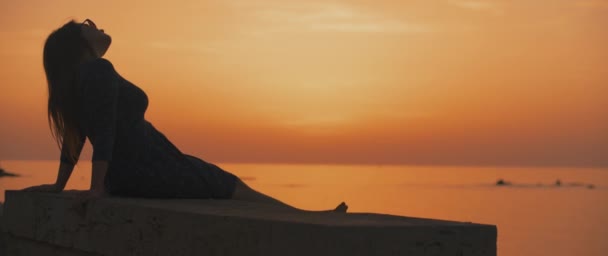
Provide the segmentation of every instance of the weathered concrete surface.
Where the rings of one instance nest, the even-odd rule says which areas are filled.
[[[6,239],[7,239],[4,225],[3,216],[3,204],[4,203],[0,202],[0,256],[7,255],[6,250]]]
[[[29,240],[23,239],[19,239],[9,236],[7,241],[11,246],[7,249],[6,255],[13,256],[33,256],[37,255],[52,256],[99,256],[99,254],[85,252],[71,248],[67,248],[59,246],[52,245],[45,243]]]
[[[14,255],[26,255],[33,250],[51,250],[54,255],[279,255],[490,255],[496,255],[496,241],[497,231],[495,226],[365,213],[302,213],[253,203],[234,200],[202,200],[188,199],[170,200],[123,198],[103,198],[90,202],[83,201],[71,193],[52,194],[16,191],[6,191],[4,216],[9,237],[9,251]]]

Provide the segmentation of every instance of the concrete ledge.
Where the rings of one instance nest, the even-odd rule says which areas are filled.
[[[6,252],[6,254],[0,254],[0,255],[21,256],[31,256],[35,255],[54,256],[99,256],[99,254],[96,254],[84,252],[71,248],[66,248],[30,240],[16,238],[9,236],[7,238],[7,242],[11,245]]]
[[[6,249],[6,245],[7,235],[4,225],[5,226],[3,218],[3,206],[4,206],[2,202],[0,202],[0,256],[7,255]]]
[[[72,193],[53,194],[17,191],[6,191],[4,218],[9,239],[8,248],[12,255],[27,255],[37,249],[50,250],[56,255],[256,255],[458,255],[496,255],[496,241],[497,231],[495,226],[365,213],[304,213],[275,208],[255,203],[233,200],[209,200],[187,199],[172,200],[110,197],[88,202],[83,201]]]

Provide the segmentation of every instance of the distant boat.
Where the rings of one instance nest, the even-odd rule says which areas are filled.
[[[512,185],[512,183],[504,180],[503,179],[499,179],[496,183],[497,186],[505,186]]]
[[[563,182],[559,179],[555,179],[557,180],[552,184],[554,185],[549,184],[546,186],[558,188],[563,187],[583,187],[589,189],[594,189],[597,187],[593,184],[589,183],[588,184],[580,182],[566,182],[568,183]],[[509,181],[507,181],[501,178],[502,179],[498,179],[495,183],[496,186],[503,186],[524,187],[545,187],[545,185],[541,183],[531,184],[521,184],[513,185],[513,183]]]

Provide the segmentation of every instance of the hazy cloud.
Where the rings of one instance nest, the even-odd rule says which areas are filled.
[[[450,0],[449,2],[450,4],[461,8],[470,10],[475,11],[482,11],[491,13],[497,15],[503,14],[503,11],[498,4],[494,1],[489,1],[469,0]]]
[[[196,42],[186,41],[182,42],[178,41],[152,41],[147,43],[147,46],[152,49],[169,51],[176,52],[183,52],[205,54],[216,54],[220,52],[219,47],[213,46],[208,42]]]
[[[313,4],[309,4],[297,6],[277,6],[260,10],[257,15],[261,19],[266,20],[278,25],[287,24],[300,27],[312,31],[326,31],[339,32],[362,33],[419,33],[429,31],[430,27],[414,23],[396,19],[387,18],[383,16],[357,9],[353,7],[345,5],[332,3],[317,3]]]
[[[486,1],[475,1],[470,0],[466,1],[451,1],[451,3],[457,6],[464,8],[478,10],[483,10],[490,9],[494,6],[492,4]]]
[[[579,7],[595,9],[596,10],[608,10],[608,1],[604,0],[580,0],[575,2],[575,5]]]

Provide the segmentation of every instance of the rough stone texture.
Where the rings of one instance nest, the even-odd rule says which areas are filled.
[[[62,247],[34,241],[31,240],[15,238],[9,235],[7,238],[8,243],[11,245],[6,252],[6,255],[15,256],[32,256],[36,255],[53,256],[99,256],[99,254],[96,254],[85,252],[71,248],[66,248]]]
[[[0,256],[7,255],[6,248],[6,244],[7,234],[6,234],[4,225],[3,216],[2,209],[3,211],[3,204],[4,203],[0,202]]]
[[[15,255],[27,255],[31,247],[42,250],[52,250],[48,255],[252,255],[458,255],[496,255],[496,241],[497,231],[495,226],[366,213],[305,213],[248,202],[233,200],[200,200],[190,199],[168,200],[132,198],[103,198],[88,202],[84,201],[72,193],[51,194],[19,191],[6,191],[5,219],[10,241],[14,240],[21,243],[8,243],[9,251]]]

